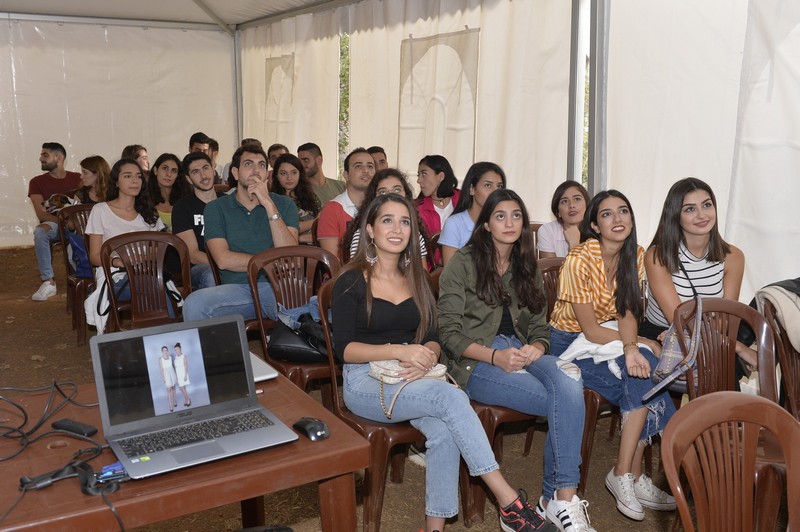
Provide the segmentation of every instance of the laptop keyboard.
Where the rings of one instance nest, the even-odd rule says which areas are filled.
[[[270,426],[274,424],[260,411],[252,411],[235,415],[172,428],[140,436],[119,440],[120,446],[128,457],[141,456],[190,444]]]

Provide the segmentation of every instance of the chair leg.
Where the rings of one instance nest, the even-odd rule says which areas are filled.
[[[379,532],[380,528],[386,477],[389,455],[388,443],[382,434],[370,441],[371,453],[371,465],[365,471],[364,481],[363,520],[363,532]]]
[[[391,454],[390,465],[391,463],[390,478],[391,482],[398,484],[403,483],[406,458],[407,460],[409,445],[400,445],[389,451]]]
[[[468,521],[471,523],[483,522],[487,495],[486,488],[482,481],[478,478],[471,477],[467,473],[468,480],[468,484],[470,494],[467,500],[469,507],[465,513],[465,525]],[[498,450],[496,446],[498,437],[500,440],[500,457],[502,457],[502,434],[498,434],[498,428],[496,420],[492,418],[491,413],[488,409],[478,413],[485,432],[488,438],[497,459],[498,455]]]
[[[585,492],[595,431],[600,403],[600,396],[592,390],[584,388],[585,412],[585,419],[581,447],[581,458],[580,477],[578,489],[578,494],[582,497]]]

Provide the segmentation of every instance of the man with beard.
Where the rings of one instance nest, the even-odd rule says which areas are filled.
[[[323,207],[328,202],[338,195],[344,192],[345,188],[345,183],[325,176],[322,168],[323,158],[321,151],[318,145],[309,142],[298,147],[298,156],[304,168],[307,178],[312,185],[314,191]]]
[[[269,192],[267,185],[267,157],[262,147],[252,144],[248,144],[237,149],[232,158],[230,172],[237,185],[235,192],[221,197],[207,204],[204,213],[206,247],[220,269],[221,285],[194,291],[186,299],[184,306],[184,319],[188,321],[226,315],[241,314],[245,320],[256,319],[247,273],[248,262],[252,256],[271,248],[298,244],[299,219],[297,209],[290,198]],[[274,292],[265,278],[258,283],[258,287],[262,313],[272,319],[277,319],[277,306]]]
[[[172,230],[174,234],[183,240],[189,250],[191,265],[191,283],[194,290],[215,286],[213,275],[206,252],[204,233],[204,212],[207,204],[223,195],[214,191],[214,170],[211,158],[201,151],[194,151],[185,156],[182,163],[186,173],[186,177],[193,187],[193,193],[181,198],[173,207],[172,219],[173,225]]]
[[[326,204],[320,213],[317,228],[317,237],[320,247],[336,255],[342,260],[342,246],[345,234],[360,208],[366,191],[376,172],[373,158],[365,148],[356,148],[344,159],[344,177],[347,184],[346,190]]]
[[[72,199],[80,184],[80,173],[65,171],[66,149],[58,142],[43,143],[39,161],[44,172],[30,180],[28,194],[40,224],[34,229],[34,247],[42,284],[30,299],[37,301],[44,301],[55,295],[57,291],[52,267],[51,242],[60,240],[56,214],[65,201],[55,201],[55,197],[64,196]]]

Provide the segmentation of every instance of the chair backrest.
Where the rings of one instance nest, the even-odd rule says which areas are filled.
[[[432,271],[442,268],[443,264],[441,250],[441,246],[439,243],[440,233],[436,233],[430,237],[427,243],[427,259],[429,266],[429,270]]]
[[[530,222],[530,228],[532,233],[533,239],[534,248],[536,251],[536,255],[537,259],[539,258],[538,241],[538,232],[539,228],[544,224],[540,222]]]
[[[62,244],[62,252],[63,258],[68,275],[75,275],[75,268],[69,259],[68,242],[67,235],[68,231],[79,234],[84,238],[85,244],[85,248],[88,252],[89,247],[85,232],[90,212],[94,205],[92,204],[79,204],[65,207],[60,210],[57,215],[57,221],[60,237]]]
[[[173,307],[176,317],[171,319],[169,312],[164,263],[168,249],[173,248],[178,254],[180,260],[182,284],[180,293],[184,300],[191,292],[190,262],[188,248],[180,238],[170,233],[151,231],[137,231],[110,238],[101,246],[101,264],[109,284],[108,292],[111,308],[112,317],[116,326],[122,328],[122,322],[119,313],[120,303],[113,288],[112,275],[112,259],[118,257],[122,260],[128,279],[131,296],[129,309],[131,315],[130,328],[141,328],[180,320],[177,309]]]
[[[214,280],[216,286],[220,286],[222,284],[221,279],[220,271],[219,267],[213,257],[212,253],[208,250],[206,250],[206,254],[208,258]]]
[[[562,257],[551,257],[538,260],[538,267],[542,274],[544,283],[544,289],[548,304],[547,318],[548,322],[557,299],[560,271],[565,259]]]
[[[439,300],[438,299],[439,295],[439,280],[443,270],[443,268],[440,268],[428,273],[431,281],[431,288],[433,292],[435,299]]]
[[[766,507],[778,508],[779,504],[763,504],[770,499],[780,501],[781,482],[770,466],[757,465],[757,455],[760,443],[763,439],[762,428],[770,433],[782,450],[786,468],[787,496],[790,529],[800,531],[800,424],[787,412],[774,403],[764,398],[736,392],[716,392],[690,401],[674,414],[663,433],[661,448],[664,469],[677,504],[684,530],[691,532],[695,529],[685,490],[680,481],[680,470],[685,474],[696,511],[697,529],[701,531],[728,531],[775,530],[776,515],[764,515]],[[757,522],[772,525],[757,527]]]
[[[780,364],[783,386],[786,398],[786,408],[796,419],[800,420],[800,354],[791,343],[786,330],[782,323],[778,320],[775,306],[765,297],[764,302],[764,315],[773,333],[778,353],[778,359]]]
[[[775,372],[776,360],[773,334],[765,318],[754,309],[740,302],[719,298],[703,298],[702,306],[702,325],[695,369],[687,371],[687,382],[692,382],[693,375],[696,375],[697,387],[688,386],[690,399],[714,392],[735,390],[736,343],[739,325],[742,320],[749,325],[756,335],[758,365],[759,395],[777,403],[778,399]],[[674,321],[678,330],[683,330],[688,323],[691,329],[695,306],[693,299],[680,304],[675,310]],[[681,345],[685,355],[685,346]]]
[[[324,283],[319,289],[317,302],[326,342],[331,383],[329,388],[331,395],[329,398],[333,413],[341,418],[345,411],[341,403],[338,390],[337,375],[337,364],[334,352],[334,348],[331,324],[329,319],[335,278]]]
[[[262,271],[266,274],[275,294],[276,301],[288,309],[299,307],[308,304],[325,280],[336,276],[342,265],[336,256],[327,251],[315,246],[297,245],[273,248],[253,256],[248,263],[248,279],[253,297],[264,353],[268,358],[268,351],[266,337],[267,333],[265,321],[260,311],[261,307],[257,284]]]

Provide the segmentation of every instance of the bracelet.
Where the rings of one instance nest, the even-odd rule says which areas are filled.
[[[638,342],[636,341],[630,341],[632,342],[625,343],[623,346],[623,352],[624,352],[630,347],[638,347]]]
[[[498,349],[493,349],[491,356],[491,365],[495,366],[494,365],[494,357],[497,350]]]

